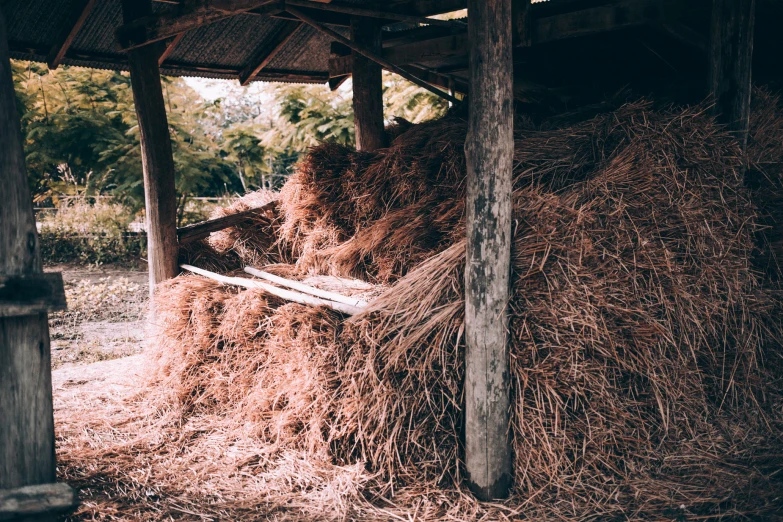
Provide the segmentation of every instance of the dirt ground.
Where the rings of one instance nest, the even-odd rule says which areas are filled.
[[[148,303],[148,277],[146,271],[142,271],[104,267],[89,268],[66,265],[46,266],[46,271],[63,273],[68,305],[68,310],[50,315],[50,329],[53,370],[124,357],[140,353],[144,334],[144,325]]]

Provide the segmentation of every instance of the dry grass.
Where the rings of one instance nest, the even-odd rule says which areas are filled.
[[[196,277],[179,277],[157,294],[158,333],[149,350],[148,381],[136,397],[112,405],[79,431],[73,417],[60,412],[63,476],[92,492],[97,503],[80,514],[126,519],[436,520],[782,520],[783,358],[778,287],[753,266],[760,221],[744,185],[743,158],[735,142],[700,108],[655,110],[643,101],[575,124],[544,130],[517,128],[515,156],[513,287],[510,315],[515,488],[511,500],[481,504],[462,492],[460,454],[462,358],[464,123],[454,118],[412,127],[383,151],[364,155],[333,146],[317,147],[283,191],[276,243],[296,264],[271,267],[281,273],[355,275],[390,283],[367,312],[348,321],[333,312],[282,303],[260,292],[231,290]],[[753,137],[760,144],[768,131],[755,124]]]

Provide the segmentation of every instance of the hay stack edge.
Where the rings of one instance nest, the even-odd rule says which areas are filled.
[[[519,116],[515,129],[513,286],[510,313],[514,494],[508,501],[480,504],[462,489],[460,435],[462,423],[465,121],[457,115],[413,126],[398,122],[389,148],[366,154],[328,143],[312,149],[279,193],[252,193],[220,212],[227,214],[276,202],[273,209],[190,247],[181,262],[233,277],[253,278],[241,270],[247,266],[363,303],[356,314],[290,301],[261,288],[243,288],[188,273],[166,283],[156,295],[155,338],[148,348],[143,387],[95,420],[58,418],[63,475],[87,494],[81,513],[109,519],[227,519],[245,517],[280,520],[779,520],[783,518],[783,365],[780,294],[774,252],[778,241],[772,208],[783,193],[783,114],[778,98],[757,90],[747,156],[704,107],[658,107],[647,101],[628,103],[577,121],[575,115],[535,123]]]

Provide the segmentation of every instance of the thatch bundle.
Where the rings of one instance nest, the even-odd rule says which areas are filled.
[[[532,125],[517,125],[515,155],[513,290],[510,313],[515,491],[510,501],[483,505],[462,494],[460,458],[464,241],[464,122],[454,117],[413,127],[396,137],[390,148],[369,155],[328,144],[314,149],[281,193],[277,251],[290,253],[294,266],[277,265],[290,276],[330,274],[387,282],[386,289],[364,313],[347,320],[335,312],[285,303],[257,291],[236,291],[190,275],[170,282],[157,295],[161,336],[153,350],[147,403],[167,413],[168,446],[150,435],[134,447],[135,468],[158,461],[153,480],[171,485],[179,472],[211,486],[171,496],[203,499],[199,513],[237,513],[252,506],[268,515],[285,507],[292,518],[425,519],[503,519],[522,515],[543,520],[782,519],[783,369],[777,288],[753,264],[759,227],[750,192],[744,187],[743,156],[735,142],[701,108],[656,110],[641,101],[578,123],[534,129]],[[771,132],[758,125],[781,126],[782,117],[756,117],[751,149]],[[69,473],[93,486],[96,474],[79,472],[79,462],[70,461]],[[119,464],[111,473],[130,490]],[[103,454],[108,460],[127,451],[114,447]],[[195,457],[199,448],[213,456],[210,462]]]

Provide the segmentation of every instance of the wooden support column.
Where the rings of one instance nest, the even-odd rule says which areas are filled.
[[[470,77],[468,133],[465,146],[467,166],[467,255],[465,275],[465,338],[466,342],[465,405],[465,461],[470,489],[482,500],[506,497],[510,491],[512,476],[510,438],[507,308],[510,292],[510,265],[512,232],[513,96],[512,35],[512,0],[469,0]]]
[[[386,146],[386,137],[384,128],[382,70],[382,66],[353,50],[352,57],[353,91],[353,103],[355,126],[356,148],[362,151],[372,151]],[[370,51],[378,54],[382,54],[381,26],[378,21],[364,18],[354,18],[351,22],[351,39],[356,43],[365,47]]]
[[[55,455],[50,356],[50,341],[46,311],[8,313],[5,317],[0,309],[0,490],[9,490],[26,486],[51,483],[55,482]],[[20,276],[35,279],[43,273],[37,233],[25,165],[19,116],[16,105],[5,22],[0,12],[0,185],[2,189],[2,201],[0,205],[0,276],[9,277]],[[4,300],[0,294],[0,307],[6,311]],[[0,291],[6,285],[0,284]]]
[[[178,251],[176,221],[177,199],[175,189],[175,168],[158,63],[163,50],[160,44],[154,43],[127,51],[135,107],[139,126],[145,195],[150,293],[158,283],[174,277],[178,274]],[[152,14],[151,0],[123,0],[123,10],[124,24]]]
[[[755,17],[755,0],[713,0],[709,57],[709,75],[710,91],[715,103],[714,111],[736,136],[744,148],[747,142],[750,111],[752,58],[753,52]]]

